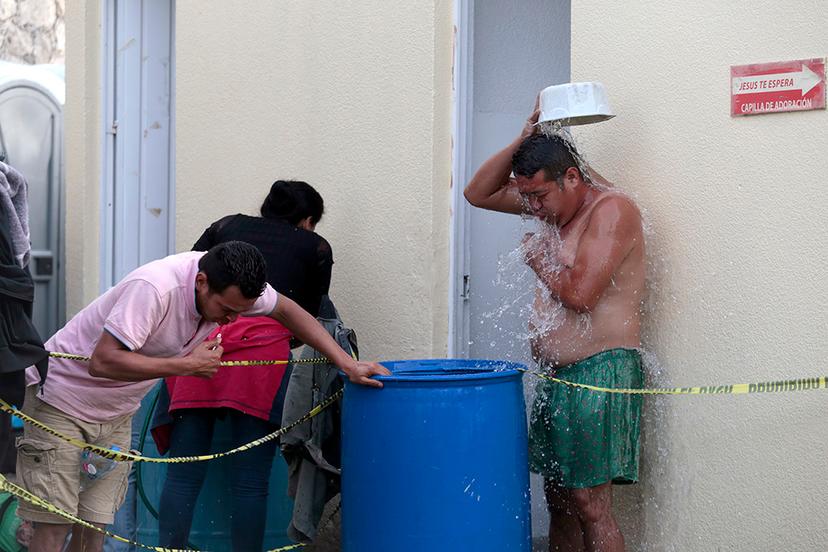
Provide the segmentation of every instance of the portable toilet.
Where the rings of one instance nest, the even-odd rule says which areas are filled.
[[[64,66],[60,65],[26,65],[0,61],[0,156],[25,176],[29,184],[29,219],[32,247],[30,267],[35,287],[33,321],[42,338],[46,340],[63,324],[65,315],[63,252],[63,109],[65,98]]]

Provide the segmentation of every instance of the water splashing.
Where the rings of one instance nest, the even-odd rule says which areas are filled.
[[[641,465],[641,484],[630,490],[620,490],[623,525],[621,530],[629,531],[629,542],[641,550],[665,550],[666,536],[675,533],[679,520],[675,519],[668,506],[678,498],[689,496],[693,473],[667,474],[677,469],[672,463],[677,447],[682,446],[670,429],[677,425],[677,412],[672,397],[653,396],[646,399],[642,416]],[[556,330],[566,321],[567,311],[525,264],[526,253],[541,245],[556,253],[562,244],[558,228],[540,221],[528,214],[523,214],[521,230],[535,233],[531,239],[499,257],[494,285],[510,292],[501,302],[482,316],[486,323],[496,328],[503,357],[524,362],[517,344]],[[656,341],[659,329],[648,323],[648,313],[670,307],[671,295],[663,293],[667,262],[648,254],[647,269],[647,286],[642,299],[643,319],[641,338],[643,346],[641,350],[647,385],[657,387],[673,387],[668,368],[649,347]],[[578,150],[574,136],[569,129],[554,123],[540,123],[539,132],[561,136],[586,181],[594,187],[603,190],[610,189],[594,181],[585,157]],[[651,215],[636,201],[640,208],[645,241],[650,244],[655,236]],[[579,333],[586,335],[591,331],[589,315],[578,315],[577,326]],[[527,376],[525,380],[528,407],[534,399],[535,378]],[[562,269],[556,255],[549,254],[548,268],[551,272]],[[510,327],[505,321],[507,317],[521,320],[523,325]],[[535,509],[544,498],[534,497]],[[616,192],[627,193],[635,202],[635,195],[612,188]]]

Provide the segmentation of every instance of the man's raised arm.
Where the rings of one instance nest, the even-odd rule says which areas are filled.
[[[519,214],[523,211],[523,203],[511,178],[512,166],[512,157],[522,142],[534,133],[539,114],[539,108],[536,100],[535,109],[526,122],[519,136],[505,148],[491,157],[481,165],[464,190],[464,196],[469,203],[477,207],[506,213]]]

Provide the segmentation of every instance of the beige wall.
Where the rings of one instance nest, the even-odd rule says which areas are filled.
[[[235,212],[255,213],[275,178],[306,179],[326,198],[326,214],[317,230],[332,243],[335,261],[331,293],[347,323],[357,330],[364,356],[380,359],[443,355],[447,346],[448,245],[450,166],[452,24],[450,2],[303,2],[178,0],[176,15],[176,241],[178,250],[188,250],[204,228],[217,218]],[[99,2],[70,2],[67,8],[67,286],[69,315],[98,294],[101,82]]]
[[[64,116],[65,128],[65,220],[67,317],[71,316],[98,295],[100,249],[98,243],[100,228],[100,180],[102,165],[100,136],[102,127],[101,86],[101,21],[100,2],[69,2],[66,8],[66,100]]]
[[[657,356],[662,370],[654,379],[678,385],[737,383],[821,375],[825,373],[828,282],[825,277],[828,231],[824,210],[828,202],[828,114],[824,111],[731,118],[729,114],[729,66],[828,55],[827,12],[808,1],[733,3],[705,0],[701,2],[610,2],[582,0],[572,6],[572,80],[603,80],[618,115],[615,120],[580,131],[581,144],[592,163],[638,197],[651,222],[650,251],[653,261],[653,287],[647,345]],[[828,497],[821,485],[828,449],[824,428],[827,395],[823,391],[760,396],[678,397],[649,402],[641,505],[625,513],[634,521],[632,550],[824,550],[824,526]]]
[[[331,294],[346,321],[358,331],[363,356],[374,358],[410,357],[444,354],[446,348],[450,150],[451,15],[449,2],[271,2],[178,0],[176,14],[177,248],[187,250],[210,221],[233,212],[255,213],[274,178],[305,179],[318,189],[326,201],[326,213],[317,231],[332,243],[335,261]]]
[[[821,208],[827,204],[828,128],[825,111],[737,118],[729,117],[729,65],[824,56],[828,51],[824,14],[810,14],[813,3],[753,3],[748,11],[710,0],[687,7],[680,3],[615,3],[582,0],[572,5],[572,80],[603,80],[619,117],[577,132],[589,161],[637,197],[651,226],[652,294],[646,343],[659,360],[651,380],[678,385],[734,383],[819,375],[825,355],[828,230]],[[364,355],[373,358],[440,356],[446,351],[451,107],[451,2],[299,2],[178,0],[176,17],[177,249],[186,250],[210,222],[229,212],[254,212],[274,178],[302,178],[316,186],[326,199],[327,213],[318,231],[332,242],[336,261],[332,293],[345,319],[358,331]],[[622,494],[622,517],[632,550],[813,550],[823,548],[820,529],[828,500],[819,483],[828,448],[823,429],[826,394],[814,392],[760,396],[678,397],[648,401],[642,486]],[[68,313],[97,296],[100,168],[100,2],[70,2],[67,6],[67,90],[66,129]]]

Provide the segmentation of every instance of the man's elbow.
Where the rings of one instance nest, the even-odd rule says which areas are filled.
[[[109,373],[107,369],[107,365],[104,359],[102,359],[100,354],[93,354],[89,362],[88,373],[93,377],[108,377]]]
[[[475,191],[475,183],[473,179],[464,189],[463,194],[467,202],[473,206],[477,207],[484,208],[485,201],[486,197],[481,197],[481,195]]]
[[[468,185],[464,190],[463,194],[466,201],[470,204],[474,206],[477,206],[473,192],[470,191],[470,187]]]

